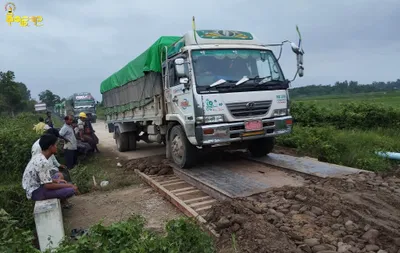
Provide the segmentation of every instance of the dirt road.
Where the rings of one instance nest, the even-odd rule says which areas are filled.
[[[102,220],[105,225],[118,221],[126,219],[133,214],[139,214],[145,217],[148,223],[147,226],[156,230],[162,230],[168,220],[182,216],[182,214],[171,204],[165,200],[149,186],[140,182],[134,185],[110,191],[97,191],[73,197],[70,202],[74,204],[73,209],[64,211],[64,222],[67,236],[71,229],[76,228],[86,228],[97,223]],[[115,141],[105,127],[104,122],[98,122],[93,125],[100,140],[100,144],[99,148],[103,154],[94,154],[105,156],[103,155],[119,157],[119,160],[110,159],[110,162],[119,161],[123,162],[129,159],[132,159],[160,154],[164,153],[163,146],[159,145],[149,145],[141,142],[138,146],[140,150],[132,152],[121,153],[116,150]]]
[[[112,133],[109,133],[106,125],[104,121],[97,121],[93,126],[100,141],[100,146],[105,147],[110,150],[114,152],[120,157],[124,159],[134,159],[156,155],[160,155],[165,154],[165,149],[163,145],[157,144],[148,144],[141,141],[137,145],[138,150],[134,151],[120,152],[117,151],[115,140]]]

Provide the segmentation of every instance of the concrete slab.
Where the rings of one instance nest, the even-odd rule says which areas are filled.
[[[259,162],[263,164],[276,166],[287,169],[292,170],[311,175],[317,176],[323,178],[331,177],[340,178],[351,174],[366,173],[370,173],[370,171],[367,171],[349,167],[333,164],[318,161],[318,160],[306,157],[296,157],[287,155],[271,153],[267,156],[262,158],[254,158],[246,157],[247,159]]]

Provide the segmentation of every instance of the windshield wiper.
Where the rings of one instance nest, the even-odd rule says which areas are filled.
[[[256,86],[267,85],[265,86],[272,85],[280,85],[285,83],[285,81],[277,80],[272,80],[268,81],[263,81],[265,82],[260,81]]]
[[[227,80],[221,79],[215,82],[208,86],[210,87],[214,87],[227,82]]]
[[[250,80],[247,76],[243,76],[239,81],[237,81],[235,85],[236,85],[236,86],[244,83]]]
[[[237,82],[237,80],[229,80],[221,79],[213,83],[206,88],[208,90],[214,87],[218,88],[218,86],[225,83],[232,84]],[[232,87],[230,84],[229,87]],[[226,88],[225,85],[224,87]]]

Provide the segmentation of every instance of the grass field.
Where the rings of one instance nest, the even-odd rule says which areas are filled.
[[[399,165],[398,162],[376,156],[376,151],[400,152],[400,134],[398,130],[400,126],[400,92],[387,93],[383,92],[378,93],[355,94],[339,96],[324,96],[293,99],[291,111],[295,123],[291,134],[277,138],[279,145],[298,149],[300,153],[315,157],[322,161],[375,171],[388,170]]]
[[[318,105],[328,107],[336,107],[341,104],[344,104],[352,102],[362,102],[372,104],[379,104],[388,107],[400,108],[400,91],[395,91],[393,92],[386,92],[366,93],[352,94],[344,95],[338,96],[340,95],[332,96],[332,95],[313,97],[309,97],[293,99],[294,101],[311,102],[317,103]]]

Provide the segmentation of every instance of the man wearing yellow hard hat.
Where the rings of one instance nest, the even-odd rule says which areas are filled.
[[[82,141],[87,142],[88,142],[95,152],[99,152],[97,145],[98,143],[98,139],[94,132],[93,128],[89,120],[87,120],[87,116],[86,113],[82,112],[79,115],[78,123],[79,135]]]

